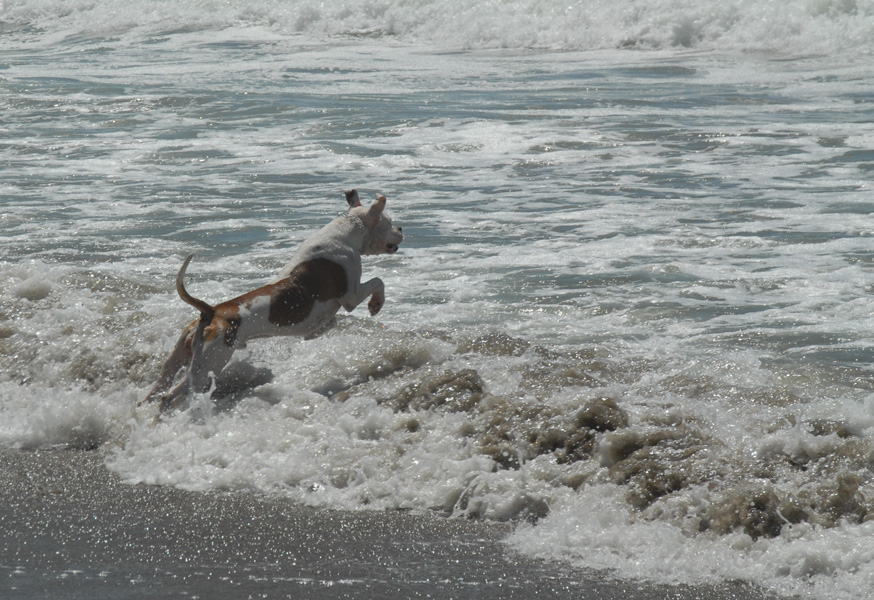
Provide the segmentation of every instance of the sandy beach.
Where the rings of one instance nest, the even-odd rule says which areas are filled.
[[[741,584],[702,588],[655,586],[611,581],[598,573],[575,570],[515,555],[500,542],[511,525],[449,519],[432,514],[324,511],[293,505],[285,501],[241,494],[193,493],[167,488],[124,485],[104,467],[101,451],[42,450],[38,452],[5,450],[0,453],[0,597],[13,600],[56,598],[74,599],[175,597],[223,599],[250,598],[567,598],[697,600],[751,600],[765,597]]]

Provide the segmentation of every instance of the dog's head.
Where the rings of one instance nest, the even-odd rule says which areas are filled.
[[[356,190],[345,191],[347,201],[350,207],[349,212],[361,219],[370,234],[362,253],[368,255],[398,252],[399,245],[403,240],[402,229],[393,225],[390,216],[385,212],[386,200],[385,196],[379,195],[374,203],[368,207],[362,206]]]

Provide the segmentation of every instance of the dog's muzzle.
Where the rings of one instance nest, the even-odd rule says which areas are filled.
[[[385,248],[386,252],[391,254],[396,253],[399,249],[399,245],[403,240],[402,227],[397,227],[398,239],[398,243],[388,242],[385,244]]]

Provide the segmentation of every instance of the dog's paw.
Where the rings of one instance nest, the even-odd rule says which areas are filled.
[[[376,315],[381,309],[385,301],[383,294],[375,293],[371,298],[368,304],[368,308],[371,316]]]

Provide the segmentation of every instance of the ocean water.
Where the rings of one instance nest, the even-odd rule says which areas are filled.
[[[606,571],[616,578],[674,584],[745,580],[779,595],[860,600],[874,587],[874,321],[870,309],[874,283],[874,3],[869,0],[704,1],[437,1],[239,2],[134,0],[123,7],[107,0],[2,0],[0,18],[0,444],[12,448],[103,448],[108,468],[128,483],[273,496],[321,508],[425,511],[517,523],[506,544],[527,555]],[[398,255],[365,258],[364,274],[385,280],[387,303],[374,319],[358,308],[317,340],[265,339],[236,354],[225,389],[193,398],[189,407],[154,425],[151,409],[136,409],[183,326],[196,316],[175,294],[172,281],[185,254],[198,252],[189,270],[189,291],[214,302],[269,282],[302,240],[344,209],[343,190],[355,187],[367,198],[381,192],[406,237]]]

